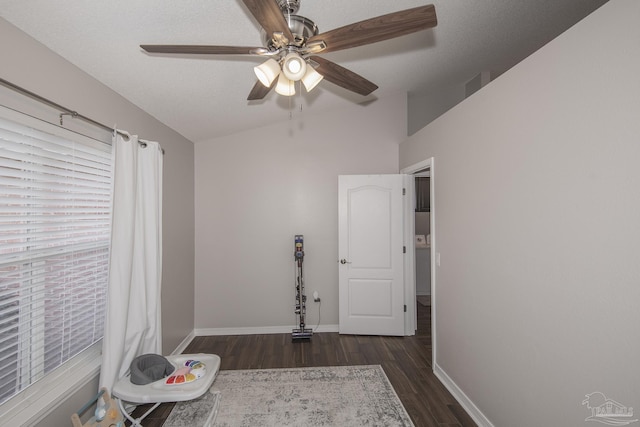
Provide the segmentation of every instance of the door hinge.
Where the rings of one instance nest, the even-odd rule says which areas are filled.
[[[404,308],[404,312],[407,312],[407,306],[405,303]]]
[[[406,188],[403,188],[402,190],[402,194],[403,196],[406,195]]]
[[[403,246],[403,254],[407,253],[406,252],[406,246]]]

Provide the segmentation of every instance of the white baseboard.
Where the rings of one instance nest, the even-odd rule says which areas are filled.
[[[197,328],[193,331],[194,336],[205,336],[228,335],[245,335],[268,334],[291,333],[294,327],[290,326],[273,326],[271,327],[248,327],[226,328]],[[338,332],[338,325],[321,325],[317,328],[311,328],[315,332]]]
[[[457,401],[465,410],[478,426],[483,427],[495,427],[489,420],[466,395],[437,363],[434,366],[434,373],[436,376],[445,386]]]
[[[175,355],[183,353],[183,352],[196,335],[195,336],[195,331],[191,331],[176,348],[171,354],[171,355]]]

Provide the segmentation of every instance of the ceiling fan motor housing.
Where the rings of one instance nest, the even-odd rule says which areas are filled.
[[[294,40],[288,40],[288,46],[294,46],[301,47],[307,39],[318,34],[319,32],[318,28],[314,22],[307,18],[297,15],[285,15],[285,20],[290,30],[294,37]],[[279,46],[275,40],[272,34],[267,34],[263,32],[264,40],[269,49],[273,50],[286,46]]]
[[[300,0],[277,0],[279,8],[283,11],[284,14],[294,14],[298,11],[300,4]]]

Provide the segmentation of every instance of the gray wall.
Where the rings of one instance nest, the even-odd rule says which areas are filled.
[[[408,107],[407,130],[407,135],[412,135],[465,99],[465,84],[460,85],[440,88],[422,92],[412,92],[408,94]]]
[[[406,138],[406,95],[389,95],[365,106],[357,105],[325,113],[316,112],[299,115],[295,110],[293,120],[286,120],[289,111],[283,110],[283,121],[272,126],[196,143],[196,329],[246,328],[255,332],[258,327],[273,327],[291,331],[296,319],[293,312],[295,289],[294,234],[303,234],[305,238],[304,272],[307,295],[318,289],[322,302],[322,325],[338,325],[338,284],[337,186],[339,174],[374,174],[398,172],[398,144]],[[309,297],[307,325],[315,327],[318,321],[318,307]]]
[[[640,167],[640,42],[640,3],[635,0],[613,0],[413,136],[399,147],[401,168],[434,156],[436,251],[442,255],[436,274],[437,340],[436,369],[441,369],[495,426],[583,426],[591,411],[581,404],[586,394],[598,391],[628,407],[640,408],[640,341],[638,337],[640,289]]]
[[[162,124],[71,64],[52,52],[5,21],[0,18],[0,56],[2,60],[2,78],[72,109],[107,125],[117,124],[119,128],[135,133],[144,139],[160,141],[166,152],[164,160],[163,253],[163,345],[165,354],[173,351],[193,329],[194,285],[194,188],[193,177],[194,147],[191,142]],[[70,425],[68,407],[80,408],[91,396],[81,390],[57,413],[52,414],[46,425]],[[7,90],[1,90],[0,103],[14,105],[35,104]],[[39,110],[57,120],[57,116],[44,108],[31,105],[32,110]],[[65,123],[72,125],[73,119],[65,119]]]

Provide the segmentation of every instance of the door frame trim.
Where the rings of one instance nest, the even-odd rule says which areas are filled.
[[[435,189],[435,160],[433,156],[422,161],[406,167],[400,170],[401,174],[411,175],[414,184],[415,175],[428,169],[430,174],[430,221],[431,243],[430,271],[431,277],[431,299],[432,353],[432,366],[436,366],[437,333],[436,316],[437,303],[436,292],[436,259],[437,255]],[[415,308],[416,300],[415,255],[415,240],[414,236],[415,230],[415,195],[412,189],[412,197],[405,202],[404,222],[405,238],[407,253],[405,259],[405,299],[408,308],[412,306],[413,310],[407,310],[405,321],[405,335],[415,335],[416,319]]]

